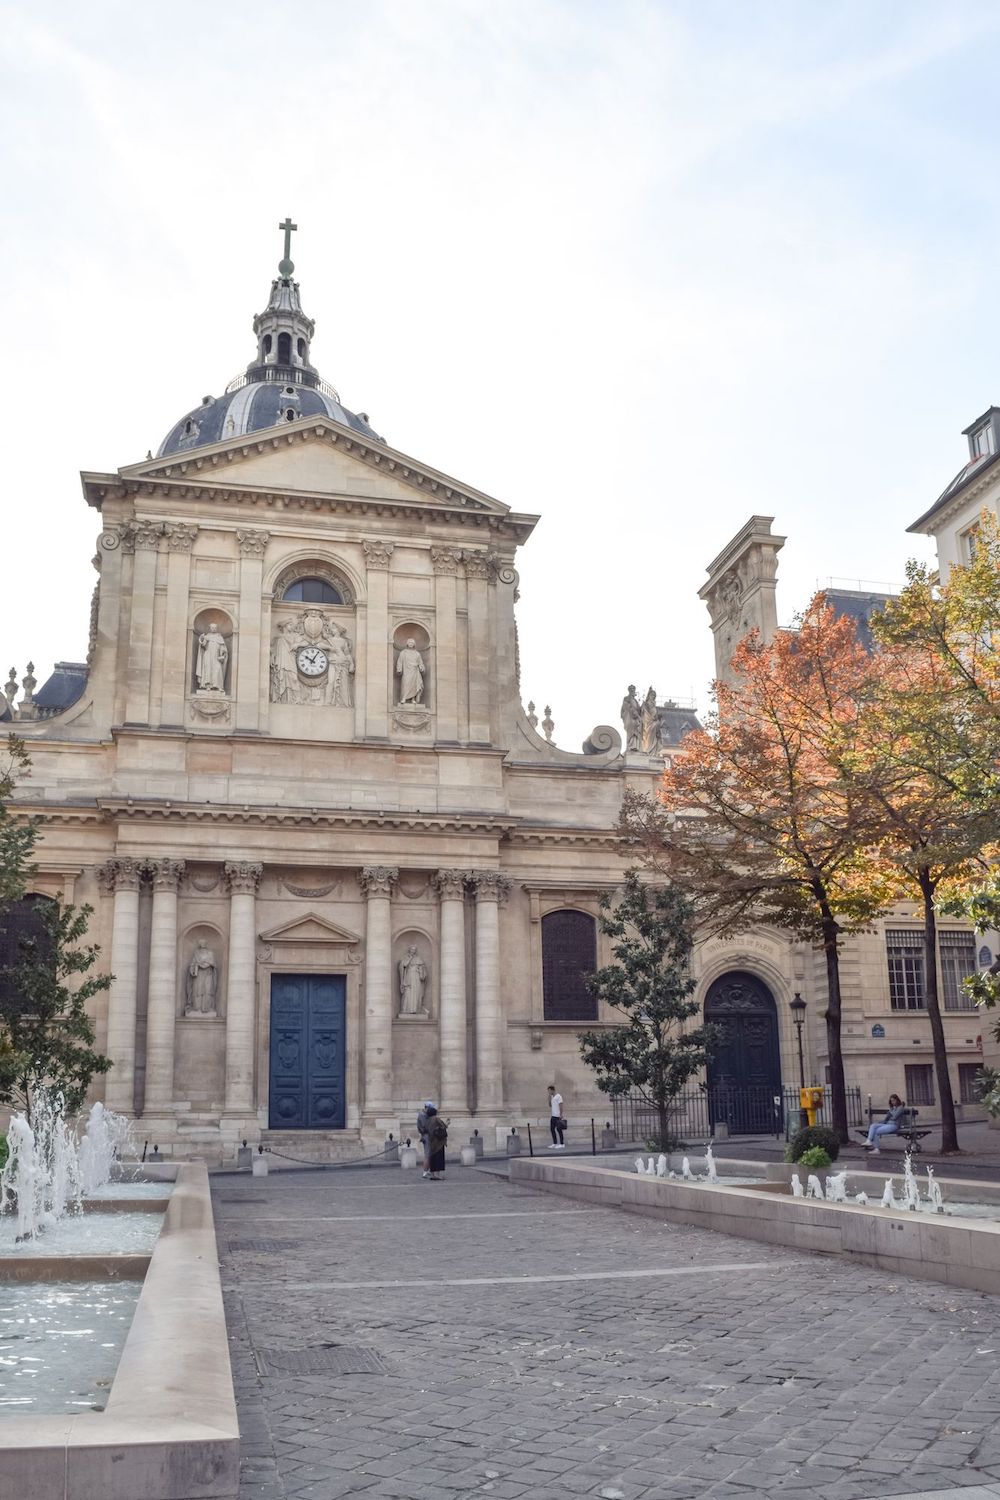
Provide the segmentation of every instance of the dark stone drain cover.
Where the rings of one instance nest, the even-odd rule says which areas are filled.
[[[260,1376],[304,1375],[388,1374],[388,1370],[383,1360],[372,1350],[355,1346],[337,1345],[321,1345],[299,1350],[254,1350],[255,1358]]]

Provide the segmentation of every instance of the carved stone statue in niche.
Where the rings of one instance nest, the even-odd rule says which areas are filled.
[[[635,685],[630,683],[626,697],[623,700],[621,707],[621,716],[625,732],[626,744],[626,751],[639,751],[642,737],[642,709],[637,698]]]
[[[423,699],[425,664],[421,653],[417,648],[413,637],[407,639],[404,649],[399,652],[396,667],[396,674],[400,677],[399,704],[413,703],[418,705]]]
[[[398,970],[400,997],[400,1015],[428,1015],[425,1003],[425,997],[428,974],[427,966],[419,954],[416,946],[411,944],[407,949],[405,957],[398,962]]]
[[[218,972],[215,958],[205,939],[199,939],[187,968],[185,1015],[213,1015],[217,1013],[217,996]]]
[[[657,754],[661,747],[661,735],[659,715],[657,709],[655,689],[651,686],[648,691],[643,703],[641,711],[641,749],[648,754]]]
[[[225,692],[226,669],[229,657],[229,650],[216,622],[211,620],[206,629],[199,635],[195,674],[199,690],[203,692]]]

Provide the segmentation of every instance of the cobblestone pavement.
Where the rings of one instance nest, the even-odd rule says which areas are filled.
[[[349,1494],[410,1500],[568,1500],[688,1500],[781,1495],[782,1500],[881,1500],[968,1486],[968,1500],[1000,1494],[1000,1299],[912,1281],[849,1264],[656,1222],[528,1191],[494,1176],[452,1166],[437,1185],[410,1173],[360,1170],[215,1180],[213,1194],[243,1439],[242,1500],[333,1500]]]

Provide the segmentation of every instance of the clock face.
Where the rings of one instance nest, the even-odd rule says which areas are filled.
[[[328,670],[328,654],[320,648],[315,646],[302,646],[297,649],[297,663],[300,673],[306,677],[317,677],[322,675]]]

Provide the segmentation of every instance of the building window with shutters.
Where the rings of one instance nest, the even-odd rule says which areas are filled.
[[[923,1009],[925,1004],[924,993],[923,931],[919,929],[886,930],[886,943],[891,1009],[896,1010],[910,1010]]]
[[[598,1016],[598,1000],[587,988],[586,979],[596,968],[596,919],[588,913],[563,908],[549,913],[541,920],[544,1020],[593,1022]]]
[[[976,1104],[980,1102],[981,1074],[981,1064],[958,1064],[960,1099],[961,1104]]]
[[[949,1011],[975,1011],[975,1003],[965,990],[961,981],[977,972],[977,956],[975,935],[971,932],[945,930],[939,933],[939,946],[943,991],[944,1008]]]
[[[935,1101],[934,1090],[933,1065],[929,1064],[905,1065],[905,1081],[906,1103],[910,1106],[917,1107],[933,1105]]]

